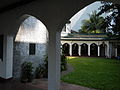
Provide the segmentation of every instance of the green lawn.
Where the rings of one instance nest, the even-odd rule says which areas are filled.
[[[66,75],[62,76],[61,80],[62,79],[65,82],[73,84],[75,84],[88,87],[102,90],[120,90],[120,60],[108,59],[102,58],[86,57],[69,57],[68,63],[75,69],[70,73]]]

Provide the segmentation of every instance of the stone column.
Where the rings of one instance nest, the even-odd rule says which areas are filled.
[[[49,37],[48,52],[48,90],[60,90],[60,59],[61,61],[60,56],[60,41],[61,35],[60,37],[61,33],[56,30],[53,31],[49,31]]]
[[[70,46],[69,51],[71,57],[72,55],[72,44],[70,44]]]
[[[90,56],[90,44],[88,44],[88,56]]]
[[[98,56],[100,56],[100,45],[98,45]]]
[[[81,56],[81,45],[79,45],[79,56]]]

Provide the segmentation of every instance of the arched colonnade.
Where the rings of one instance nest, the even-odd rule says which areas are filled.
[[[78,43],[75,42],[71,43],[67,42],[69,43],[62,43],[62,47],[65,55],[68,56],[98,56],[105,57],[109,56],[109,45],[106,41],[105,43],[102,41],[98,42],[94,42],[88,43],[90,42],[86,43],[88,42]]]

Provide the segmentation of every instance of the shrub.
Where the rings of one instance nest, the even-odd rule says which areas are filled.
[[[61,71],[63,71],[67,70],[67,59],[65,55],[63,53],[61,56]],[[47,56],[44,62],[46,63],[44,63],[45,71],[45,75],[49,74],[48,73],[48,58]]]
[[[33,78],[33,67],[31,62],[24,62],[21,66],[21,82],[31,82]]]
[[[43,64],[38,66],[37,68],[36,66],[35,74],[35,78],[38,78],[36,79],[41,78],[47,78],[48,76],[48,57],[46,55],[46,57]]]
[[[43,65],[38,64],[40,65],[37,67],[36,66],[35,74],[35,78],[38,78],[36,79],[41,78],[43,77],[44,69]]]
[[[47,55],[44,61],[44,64],[40,65],[37,67],[36,66],[35,74],[35,78],[48,78],[48,57]],[[67,59],[65,55],[63,53],[61,56],[61,72],[67,70]]]
[[[48,57],[47,55],[44,61],[44,71],[43,76],[44,78],[48,78]]]
[[[67,59],[65,55],[63,53],[61,56],[61,71],[63,71],[67,70]]]

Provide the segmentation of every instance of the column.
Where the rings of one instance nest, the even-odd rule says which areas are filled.
[[[3,71],[2,74],[2,78],[9,79],[7,78],[12,78],[13,74],[12,76],[13,72],[13,36],[9,36],[7,35],[5,36],[4,34],[4,40],[3,44],[4,42],[3,51],[3,69],[2,67]]]
[[[79,45],[79,56],[81,56],[81,45]]]
[[[98,45],[98,56],[100,56],[100,45]]]
[[[115,57],[117,57],[117,48],[115,48]]]
[[[88,44],[88,56],[90,56],[90,44]]]
[[[56,30],[52,31],[53,30],[49,31],[49,41],[48,48],[49,46],[48,51],[48,90],[60,90],[60,40],[61,36],[60,38],[61,33]]]
[[[69,53],[70,51],[70,56],[72,56],[72,44],[70,44]]]
[[[109,42],[107,44],[107,49],[106,54],[107,52],[107,58],[110,58],[110,52],[111,54],[110,50],[111,51],[109,47],[110,47]]]
[[[107,50],[108,44],[106,48],[105,46],[105,55],[107,58]]]

